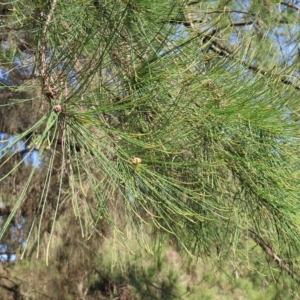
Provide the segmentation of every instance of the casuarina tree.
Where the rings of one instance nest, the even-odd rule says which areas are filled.
[[[299,93],[299,7],[297,3],[273,1],[152,1],[122,0],[106,1],[74,0],[32,1],[19,0],[1,2],[1,92],[0,96],[1,146],[1,199],[0,206],[1,246],[3,257],[11,262],[22,258],[29,261],[36,255],[45,259],[44,264],[51,264],[55,261],[75,261],[72,252],[80,244],[81,262],[74,262],[74,276],[80,279],[78,288],[80,297],[85,297],[82,286],[90,271],[83,271],[86,265],[91,269],[95,263],[84,247],[105,249],[104,240],[109,237],[131,252],[133,238],[139,243],[139,247],[153,254],[166,239],[189,257],[212,257],[254,267],[257,262],[271,264],[297,283],[300,279],[297,271],[300,226],[298,212],[300,206],[298,177]],[[257,246],[261,257],[253,262],[251,250]],[[26,299],[24,292],[14,286],[15,293]]]

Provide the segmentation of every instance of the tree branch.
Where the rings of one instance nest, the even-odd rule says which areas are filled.
[[[299,284],[300,284],[300,279],[298,275],[292,269],[287,263],[283,262],[283,260],[274,252],[270,246],[265,243],[265,241],[254,232],[252,231],[250,231],[250,237],[261,247],[263,251],[273,259],[280,268],[284,270]]]
[[[57,0],[53,0],[49,14],[48,13],[46,21],[42,32],[41,43],[39,54],[39,60],[40,74],[42,81],[42,86],[46,96],[48,100],[55,99],[57,95],[58,92],[56,88],[51,86],[52,83],[50,81],[50,76],[47,72],[47,68],[46,47],[46,39],[49,28],[49,26],[55,10],[57,2]],[[43,17],[43,11],[40,16]]]
[[[255,22],[253,21],[243,21],[239,22],[233,22],[235,23],[231,22],[231,26],[236,26],[234,27],[242,26],[251,25]]]
[[[203,23],[203,21],[201,20],[195,20],[191,21],[181,20],[171,19],[167,22],[170,24],[184,25],[186,27],[193,27],[192,24],[197,23]]]
[[[282,2],[279,3],[282,5],[284,5],[290,8],[296,9],[296,10],[300,11],[300,7],[299,7],[296,5],[292,3]]]
[[[213,29],[212,33],[205,35],[205,36],[203,40],[205,42],[210,43],[210,49],[214,52],[224,57],[230,58],[232,59],[234,55],[234,51],[224,44],[216,39],[215,40],[214,34],[218,31]],[[241,64],[250,70],[254,71],[254,72],[265,76],[268,74],[268,70],[246,62],[241,60]],[[285,84],[288,85],[292,85],[296,90],[300,90],[300,86],[296,85],[291,81],[276,74],[274,75],[280,77],[280,81]]]

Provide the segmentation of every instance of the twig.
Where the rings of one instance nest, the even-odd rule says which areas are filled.
[[[210,49],[216,53],[224,57],[233,58],[234,51],[232,50],[221,42],[214,38],[214,34],[218,31],[213,29],[212,33],[205,35],[204,40],[203,38],[204,43],[206,42],[210,42]],[[241,64],[251,70],[262,75],[266,75],[268,74],[268,70],[246,62],[241,60]],[[280,81],[285,84],[288,85],[292,85],[296,90],[300,90],[300,86],[296,85],[291,81],[278,75],[279,74],[273,74],[276,76],[280,77]]]
[[[300,280],[298,274],[295,273],[287,263],[283,262],[283,261],[272,249],[265,241],[254,232],[252,231],[250,231],[250,236],[264,251],[267,254],[273,259],[280,268],[284,270],[299,284],[300,284]]]
[[[203,23],[203,20],[195,20],[191,21],[181,20],[171,19],[167,22],[170,24],[183,25],[186,27],[193,27],[192,23],[193,24],[196,23],[201,24],[199,23]]]
[[[231,26],[236,26],[234,27],[242,26],[251,25],[256,21],[242,21],[238,22],[231,22]]]
[[[57,90],[56,88],[51,86],[50,78],[48,72],[47,74],[47,69],[46,48],[46,38],[49,27],[51,21],[57,4],[57,0],[53,0],[50,11],[47,17],[42,33],[41,44],[39,54],[40,73],[41,75],[43,87],[44,92],[49,101],[56,98],[57,96]],[[42,18],[43,16],[43,11],[41,14]]]
[[[290,8],[296,9],[296,10],[300,11],[300,6],[299,8],[296,4],[284,2],[280,2],[281,5],[284,5]]]

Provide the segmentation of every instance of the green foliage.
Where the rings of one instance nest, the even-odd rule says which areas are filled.
[[[47,257],[47,264],[54,263],[51,257],[57,257],[65,242],[63,238],[71,221],[74,238],[81,236],[88,240],[99,231],[106,238],[111,236],[131,252],[131,231],[138,237],[141,248],[153,254],[167,232],[174,243],[192,257],[211,255],[227,261],[239,261],[259,270],[256,259],[251,260],[253,241],[271,258],[297,283],[298,279],[299,223],[298,144],[299,126],[298,103],[298,62],[295,51],[290,59],[287,47],[283,48],[288,39],[294,45],[298,41],[295,7],[289,6],[282,12],[274,1],[251,1],[248,7],[241,1],[203,1],[199,2],[167,1],[27,1],[19,0],[9,4],[5,23],[1,28],[2,33],[10,27],[9,51],[0,53],[5,59],[0,66],[14,68],[13,57],[18,52],[21,61],[30,65],[30,74],[24,75],[25,64],[18,70],[11,70],[12,76],[21,77],[20,83],[5,87],[1,115],[1,132],[5,133],[0,163],[3,188],[4,208],[0,237],[3,241],[13,229],[13,220],[26,219],[18,252],[30,259],[35,252]],[[162,275],[158,290],[135,280],[143,275],[151,284],[155,278],[156,267],[134,271],[127,265],[128,277],[141,298],[166,299],[176,293],[182,295],[178,286],[179,276],[172,271]],[[30,168],[24,163],[35,152],[39,163]],[[58,263],[71,260],[72,248]],[[120,275],[112,273],[113,282],[119,283]],[[265,265],[269,260],[260,257],[259,262]],[[248,280],[244,288],[253,288]],[[153,236],[149,241],[149,230]]]

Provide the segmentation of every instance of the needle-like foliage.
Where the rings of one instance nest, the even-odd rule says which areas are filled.
[[[3,194],[12,193],[7,187],[16,178],[13,203],[5,203],[10,208],[0,234],[3,241],[14,219],[23,208],[23,215],[32,223],[22,226],[28,238],[25,244],[38,252],[44,249],[48,258],[52,243],[59,231],[59,219],[73,210],[83,237],[89,237],[100,223],[114,231],[116,240],[131,250],[126,241],[126,228],[133,228],[142,247],[153,251],[146,241],[149,227],[158,235],[166,232],[191,255],[216,254],[220,257],[238,255],[246,264],[251,246],[255,242],[286,271],[298,281],[292,270],[298,259],[295,254],[299,246],[300,225],[299,221],[298,146],[299,125],[296,62],[284,61],[273,38],[270,23],[277,27],[280,23],[269,17],[270,10],[261,16],[256,12],[255,3],[243,13],[238,13],[241,8],[203,3],[175,1],[100,1],[81,0],[25,1],[19,0],[5,4],[10,11],[6,16],[6,23],[1,30],[8,28],[16,33],[8,42],[2,67],[11,70],[11,76],[22,77],[22,82],[3,86],[3,90],[8,96],[2,101],[1,118],[3,136],[1,152],[1,181]],[[233,30],[242,16],[251,30]],[[14,116],[13,121],[9,116],[10,110]],[[18,176],[19,169],[26,175]]]

